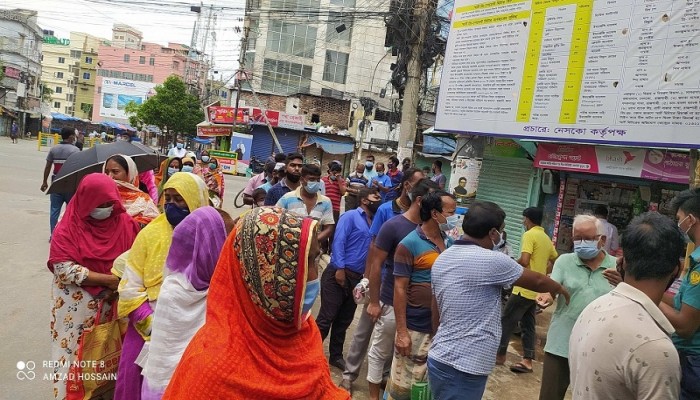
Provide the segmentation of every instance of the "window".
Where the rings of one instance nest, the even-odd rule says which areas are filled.
[[[56,72],[56,78],[61,79],[64,77],[64,73],[62,72]]]
[[[262,89],[270,92],[283,94],[306,93],[310,92],[310,84],[312,72],[312,66],[271,59],[265,59],[263,63],[262,84]]]
[[[73,85],[74,81],[71,79],[70,78],[67,82],[67,86],[69,86],[69,87]]]
[[[306,25],[297,24],[293,24],[281,21],[271,21],[267,39],[267,48],[272,51],[306,58],[313,58],[316,47],[316,42],[317,28]]]
[[[342,13],[329,12],[328,22],[327,20],[326,39],[327,42],[346,46],[350,46],[351,42],[352,29],[353,21],[353,17]]]
[[[67,94],[66,96],[66,100],[70,102],[73,102],[75,99],[75,95],[73,94]]]
[[[129,54],[124,54],[123,59],[123,60],[125,63],[129,63],[130,59],[130,58]]]
[[[58,63],[64,64],[65,62],[65,58],[63,57],[58,57]]]
[[[87,72],[85,72],[84,74],[83,72],[82,78],[85,80],[89,80],[91,77],[91,73]]]
[[[172,69],[179,70],[179,62],[175,61],[173,61],[172,65]]]
[[[53,104],[53,108],[58,109],[62,108],[61,107],[61,103],[59,102],[54,102]]]
[[[91,57],[85,57],[85,63],[90,64],[94,63],[93,62],[93,58]]]
[[[351,8],[355,7],[357,1],[353,0],[330,0],[330,4],[332,5],[343,6],[341,7]]]
[[[155,59],[154,57],[150,57],[149,60],[149,65],[154,66],[155,64]]]
[[[70,53],[70,57],[76,59],[82,58],[81,57],[82,52],[78,50],[71,50]]]
[[[59,94],[63,93],[62,92],[62,89],[64,89],[60,86],[57,86],[54,91],[54,93]]]
[[[120,75],[122,75],[123,79],[127,79],[132,80],[134,79],[134,74],[129,72],[124,72]]]
[[[144,56],[140,56],[139,59],[139,64],[145,64],[146,60],[146,57]]]
[[[318,10],[320,7],[320,0],[271,0],[270,5],[270,9],[280,9],[290,11],[297,11],[301,14],[295,16],[295,19],[306,18],[309,20],[318,20],[318,13],[310,12],[310,10]]]
[[[44,56],[42,53],[40,59],[43,63],[44,57]]]
[[[326,53],[323,77],[323,80],[338,83],[345,84],[346,80],[347,69],[349,54],[327,50]]]

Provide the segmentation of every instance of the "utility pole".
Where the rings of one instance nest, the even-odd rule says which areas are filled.
[[[429,24],[429,19],[435,7],[435,0],[416,0],[413,12],[413,27],[417,28],[418,32],[410,35],[412,40],[409,46],[409,53],[407,67],[407,78],[405,87],[401,112],[402,113],[398,149],[398,158],[402,160],[407,157],[412,159],[417,126],[417,114],[422,74],[422,54]],[[412,31],[412,26],[406,26],[407,31]]]

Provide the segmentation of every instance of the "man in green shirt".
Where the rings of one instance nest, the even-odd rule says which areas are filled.
[[[574,253],[564,254],[557,259],[554,265],[551,278],[566,288],[572,296],[568,305],[563,302],[557,302],[557,307],[552,317],[544,350],[544,358],[543,373],[539,400],[563,400],[570,382],[570,374],[568,361],[570,336],[575,323],[584,308],[594,300],[610,291],[622,279],[616,269],[616,258],[606,253],[604,249],[606,239],[604,226],[599,219],[591,215],[577,215],[573,223],[573,233]],[[544,308],[550,306],[554,301],[551,294],[545,293],[537,296],[537,303]]]

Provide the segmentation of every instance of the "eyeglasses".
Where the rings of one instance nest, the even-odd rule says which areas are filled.
[[[600,235],[596,235],[593,239],[586,238],[574,239],[572,240],[575,246],[576,245],[580,245],[584,243],[582,242],[589,241],[596,241],[600,239],[602,235],[598,234]]]

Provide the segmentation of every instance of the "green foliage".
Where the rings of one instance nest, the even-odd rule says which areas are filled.
[[[46,83],[42,82],[41,84],[42,90],[41,92],[42,102],[51,104],[50,103],[52,102],[52,97],[54,93],[54,90],[49,87]]]
[[[155,87],[156,94],[140,105],[129,104],[125,110],[130,115],[129,119],[132,126],[154,125],[159,127],[163,132],[167,131],[191,136],[196,136],[196,125],[204,119],[204,113],[197,98],[188,92],[186,85],[178,76],[172,75],[162,84]]]
[[[126,104],[124,111],[126,115],[128,115],[129,120],[129,124],[133,127],[140,129],[146,124],[140,118],[138,114],[141,106],[133,101],[131,101]]]

